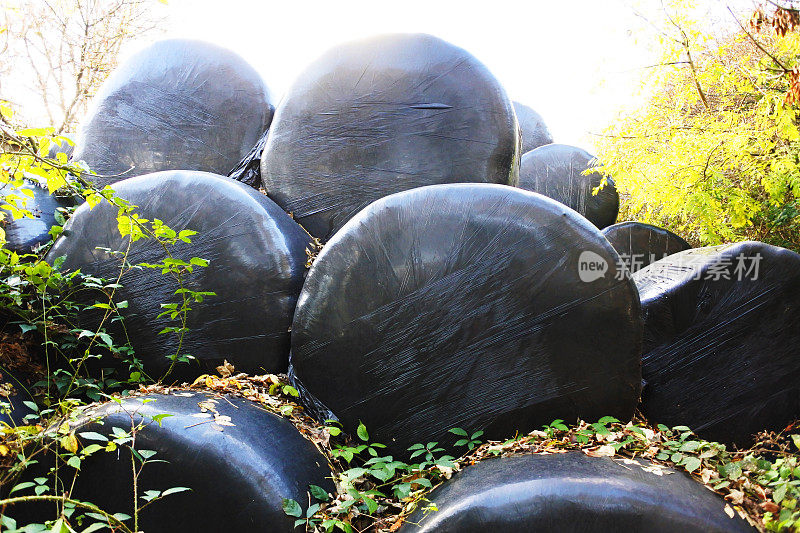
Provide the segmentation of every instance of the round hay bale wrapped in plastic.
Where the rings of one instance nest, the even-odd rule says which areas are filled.
[[[74,160],[84,160],[99,176],[92,180],[103,186],[126,178],[164,170],[180,169],[205,171],[226,175],[250,150],[270,123],[273,111],[268,90],[259,74],[238,55],[221,47],[200,41],[176,39],[157,42],[141,51],[119,66],[100,89],[80,129]]]
[[[655,226],[638,222],[627,221],[604,228],[602,232],[616,250],[631,273],[635,272],[662,258],[692,248],[685,240],[668,230]]]
[[[5,232],[6,248],[20,254],[31,254],[34,248],[51,240],[50,229],[57,224],[56,215],[59,208],[66,208],[74,204],[74,198],[51,195],[46,189],[34,184],[26,184],[19,188],[6,184],[0,188],[0,193],[7,201],[12,195],[18,208],[30,211],[32,217],[26,217],[14,218],[10,209],[3,209],[6,218],[2,221],[2,227]]]
[[[421,509],[409,516],[399,533],[514,533],[522,531],[543,531],[585,533],[627,532],[632,533],[671,533],[677,531],[688,533],[729,533],[754,531],[747,521],[739,517],[723,499],[683,473],[642,460],[622,461],[606,458],[591,458],[579,451],[560,454],[513,456],[486,460],[466,468],[427,496],[438,511],[426,513]]]
[[[289,328],[305,270],[306,253],[309,237],[286,213],[258,191],[228,178],[197,171],[168,171],[124,180],[114,186],[118,196],[137,206],[136,213],[148,220],[158,219],[177,232],[186,229],[195,231],[190,244],[179,242],[170,250],[174,258],[186,261],[196,257],[210,261],[207,267],[196,266],[183,283],[188,290],[216,293],[198,303],[192,302],[181,350],[198,359],[200,370],[212,371],[226,359],[241,372],[283,372],[288,364]],[[115,301],[128,301],[128,308],[122,309],[128,338],[148,371],[161,373],[169,366],[168,356],[177,352],[178,334],[159,334],[162,329],[179,325],[168,316],[155,318],[164,311],[162,304],[181,303],[177,282],[158,268],[133,268],[119,279],[123,287],[116,290]],[[65,227],[65,235],[57,241],[47,257],[49,261],[65,255],[63,267],[113,280],[120,274],[121,257],[112,251],[126,251],[129,238],[120,236],[117,218],[119,209],[104,201],[92,209],[87,205],[81,206]],[[131,264],[158,263],[168,256],[155,239],[141,239],[132,244],[127,260]],[[193,377],[199,373],[196,364],[175,375]]]
[[[633,275],[640,293],[645,326],[642,372],[646,382],[641,409],[649,420],[670,426],[686,425],[708,440],[745,445],[752,443],[752,435],[763,430],[781,430],[800,415],[800,255],[791,251],[757,242],[742,243],[687,250],[653,263]]]
[[[615,223],[619,209],[619,197],[612,178],[607,178],[607,183],[596,195],[592,195],[593,189],[601,185],[602,175],[596,172],[586,175],[581,174],[589,168],[593,157],[585,150],[572,146],[560,144],[546,145],[524,154],[521,160],[519,186],[524,189],[542,194],[566,205],[575,210],[601,229]]]
[[[364,206],[386,195],[421,186],[444,183],[469,182],[516,184],[518,169],[518,126],[511,102],[494,76],[468,52],[428,34],[395,34],[347,43],[331,50],[302,72],[278,107],[262,159],[261,174],[267,194],[316,237],[327,239]]]
[[[313,484],[334,492],[331,471],[326,459],[290,422],[265,410],[254,403],[237,397],[178,391],[171,394],[153,394],[125,399],[120,403],[110,402],[90,410],[72,426],[82,448],[92,444],[106,445],[105,439],[119,438],[120,431],[135,435],[134,448],[151,462],[142,467],[137,486],[140,496],[149,496],[148,491],[157,491],[164,496],[141,510],[138,529],[150,532],[198,531],[294,531],[294,518],[285,514],[282,508],[283,499],[293,499],[305,509],[309,504],[308,485]],[[133,515],[133,487],[130,449],[122,443],[116,452],[96,451],[81,461],[81,470],[70,493],[73,498],[90,502],[109,512]],[[54,518],[52,505],[24,503],[6,507],[5,512],[20,523],[40,522]]]
[[[522,135],[520,153],[524,154],[541,146],[553,143],[553,138],[543,119],[540,114],[533,109],[514,100],[513,105],[519,124]]]
[[[483,430],[488,438],[503,438],[540,427],[554,419],[597,419],[607,414],[626,420],[632,416],[640,391],[641,318],[635,288],[626,271],[616,272],[617,254],[597,230],[575,212],[540,195],[505,186],[485,184],[448,184],[414,189],[378,200],[349,221],[328,243],[313,264],[298,302],[292,329],[292,373],[302,395],[323,417],[337,416],[347,430],[354,431],[361,420],[374,440],[388,445],[391,454],[403,455],[410,445],[435,441],[446,446],[456,440],[448,429]]]

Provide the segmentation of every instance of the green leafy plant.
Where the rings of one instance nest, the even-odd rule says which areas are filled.
[[[480,430],[475,432],[470,435],[467,431],[460,428],[451,428],[449,432],[459,436],[465,437],[455,442],[455,446],[466,446],[470,450],[474,449],[477,445],[481,444],[481,441],[477,439],[485,433]]]
[[[171,487],[159,490],[154,489],[142,490],[140,484],[141,471],[147,466],[165,462],[156,458],[156,451],[137,447],[136,443],[137,435],[150,420],[160,425],[163,419],[171,415],[161,414],[143,418],[137,423],[135,419],[138,412],[128,412],[131,422],[129,428],[110,427],[107,432],[84,431],[76,433],[71,422],[66,418],[56,429],[30,434],[33,446],[24,446],[19,449],[20,472],[39,463],[42,457],[52,458],[55,462],[45,475],[15,484],[10,490],[7,498],[0,500],[0,508],[39,502],[52,502],[59,505],[58,516],[52,520],[37,524],[26,524],[25,528],[17,528],[16,522],[7,513],[1,518],[3,526],[10,531],[44,530],[65,533],[74,531],[74,527],[81,527],[83,531],[95,531],[105,527],[129,533],[139,531],[139,519],[141,512],[153,503],[174,494],[191,489],[186,487]],[[81,501],[71,497],[70,493],[84,461],[99,453],[117,454],[121,448],[129,452],[131,466],[131,484],[133,488],[132,516],[122,513],[110,513],[90,503]],[[113,397],[112,401],[121,402],[121,398]],[[81,441],[92,442],[87,445],[81,445]],[[142,404],[155,400],[143,399]]]
[[[641,85],[643,103],[623,115],[597,136],[596,147],[600,171],[613,177],[623,197],[621,218],[644,221],[672,229],[695,244],[710,245],[746,240],[756,240],[800,251],[800,132],[798,128],[798,102],[790,97],[800,58],[800,32],[796,30],[779,35],[764,27],[759,30],[747,28],[748,13],[729,12],[730,30],[720,33],[720,25],[699,14],[694,2],[671,0],[646,18],[657,31],[645,38],[661,55],[660,63],[647,70]]]
[[[190,289],[185,281],[196,269],[208,266],[208,261],[198,257],[182,259],[173,254],[176,244],[191,244],[192,229],[174,230],[158,219],[144,219],[130,203],[118,197],[110,187],[99,189],[91,185],[92,172],[79,162],[68,162],[63,153],[53,159],[46,157],[52,142],[72,142],[67,138],[53,134],[52,128],[9,128],[14,118],[12,106],[0,100],[0,222],[7,218],[34,217],[26,202],[33,196],[23,187],[32,176],[52,193],[80,196],[92,210],[103,201],[118,210],[117,223],[124,249],[104,251],[119,260],[119,272],[112,280],[77,272],[63,272],[61,258],[49,265],[43,258],[53,241],[27,254],[18,254],[5,247],[5,234],[0,226],[0,308],[9,319],[7,325],[19,330],[0,332],[6,341],[29,350],[30,361],[44,361],[41,379],[31,386],[18,380],[13,387],[27,389],[28,396],[39,400],[24,402],[34,413],[26,417],[27,425],[13,427],[0,423],[0,483],[13,488],[1,505],[41,500],[60,501],[60,516],[39,526],[62,532],[98,519],[89,528],[90,532],[105,526],[129,532],[124,522],[132,519],[132,531],[138,531],[138,513],[152,503],[187,488],[150,489],[138,495],[138,476],[144,466],[157,462],[152,451],[135,448],[135,426],[127,433],[116,427],[103,445],[94,443],[79,450],[78,440],[66,422],[55,422],[72,414],[87,401],[98,401],[115,391],[156,381],[145,373],[128,340],[123,317],[129,303],[116,298],[128,272],[135,269],[156,269],[176,283],[175,301],[163,302],[159,316],[175,322],[158,333],[178,336],[176,352],[164,355],[171,361],[163,380],[177,365],[192,359],[182,348],[187,329],[187,318],[194,305],[214,296],[213,292]],[[89,503],[69,498],[71,484],[61,478],[79,476],[82,462],[98,451],[113,451],[122,445],[130,451],[134,491],[134,517],[110,514]],[[60,468],[51,472],[51,479],[40,477],[14,484],[21,474],[45,453],[56,453]],[[163,259],[150,263],[132,263],[129,259],[133,244],[140,240],[149,240],[163,251]],[[65,208],[56,214],[57,225],[51,229],[50,236],[57,239],[73,210]],[[83,313],[98,316],[97,326],[89,330],[80,325]],[[0,517],[4,528],[14,530],[18,525],[7,515]],[[89,366],[111,359],[115,362],[107,367]],[[59,429],[55,433],[44,430],[55,423]],[[0,409],[9,410],[9,403],[0,401]],[[0,374],[9,373],[0,362]]]

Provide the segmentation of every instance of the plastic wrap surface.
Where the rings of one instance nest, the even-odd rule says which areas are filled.
[[[250,151],[227,175],[231,178],[246,184],[257,189],[262,186],[261,172],[260,170],[262,154],[270,131],[266,130],[262,135]]]
[[[201,41],[176,39],[157,42],[132,57],[115,71],[104,84],[94,99],[92,108],[81,125],[74,160],[85,160],[93,171],[108,178],[97,177],[92,180],[101,185],[152,172],[177,169],[200,170],[225,175],[247,154],[270,123],[273,111],[268,91],[260,75],[240,57],[229,50]]]
[[[646,461],[588,457],[580,451],[547,455],[530,455],[488,459],[464,469],[431,493],[427,498],[439,509],[426,515],[420,510],[408,517],[399,533],[513,533],[522,532],[605,533],[609,532],[632,533],[735,533],[756,531],[743,518],[726,514],[726,502],[687,475]],[[654,474],[653,469],[660,469],[661,475]]]
[[[607,178],[607,183],[596,195],[592,194],[593,189],[601,184],[602,176],[596,172],[586,175],[581,174],[590,167],[593,156],[584,150],[573,146],[558,144],[549,144],[522,155],[520,170],[519,187],[542,194],[566,205],[583,215],[600,229],[615,223],[619,209],[619,197],[612,178]]]
[[[507,186],[486,184],[448,184],[420,188],[382,198],[358,214],[331,239],[313,263],[299,300],[292,328],[292,359],[294,376],[308,396],[330,409],[350,432],[363,420],[374,440],[388,445],[391,453],[399,457],[411,444],[437,441],[446,446],[455,440],[448,429],[485,430],[488,438],[502,438],[537,428],[556,419],[597,419],[605,415],[629,420],[640,394],[641,321],[637,293],[626,272],[616,273],[617,254],[598,230],[572,210],[540,195]],[[578,265],[587,258],[608,265],[605,274],[582,281]]]
[[[514,100],[513,105],[519,124],[522,135],[521,138],[521,154],[524,154],[532,150],[541,146],[553,143],[553,138],[543,119],[540,114],[530,107],[515,101]]]
[[[706,439],[741,445],[749,444],[754,433],[763,430],[782,430],[786,424],[800,416],[800,255],[788,250],[756,242],[743,243],[687,250],[658,261],[633,275],[640,293],[645,326],[642,366],[646,386],[642,396],[642,412],[653,422],[688,426]]]
[[[676,253],[692,248],[685,240],[668,230],[648,224],[628,221],[616,224],[605,228],[602,232],[619,254],[629,270],[633,273],[656,261]]]
[[[308,235],[275,204],[258,191],[229,178],[197,171],[168,171],[124,180],[113,185],[117,194],[138,207],[137,213],[148,220],[159,219],[176,231],[188,229],[198,232],[189,244],[179,243],[171,250],[174,257],[187,261],[193,257],[210,260],[209,267],[196,267],[185,283],[191,290],[216,292],[201,303],[193,303],[188,318],[188,331],[183,342],[183,351],[197,358],[201,365],[179,366],[189,379],[204,371],[211,371],[226,359],[242,372],[286,372],[288,362],[289,328],[304,276]],[[177,325],[166,317],[157,319],[162,303],[180,302],[174,294],[178,284],[159,269],[132,269],[121,278],[122,288],[117,290],[116,299],[130,302],[124,313],[127,333],[139,358],[143,360],[147,369],[156,373],[163,371],[168,362],[166,356],[175,353],[178,335],[157,335],[164,327]],[[117,210],[105,201],[90,210],[88,205],[81,206],[65,227],[65,235],[57,241],[47,257],[50,262],[59,256],[67,256],[63,267],[114,279],[119,273],[120,258],[97,248],[125,251],[128,240],[121,237],[117,228]],[[131,263],[155,263],[165,258],[164,250],[151,238],[134,242],[127,260]]]
[[[21,254],[30,254],[33,248],[47,242],[51,239],[49,231],[56,223],[55,214],[58,208],[74,205],[74,199],[70,197],[59,197],[51,195],[48,191],[34,184],[26,184],[20,188],[33,191],[33,197],[28,197],[10,184],[0,186],[0,193],[4,196],[11,194],[25,200],[25,208],[33,214],[33,218],[24,217],[14,219],[9,212],[5,210],[6,217],[2,223],[6,240],[5,248]]]
[[[469,53],[433,36],[421,34],[392,34],[344,44],[329,51],[303,72],[279,104],[262,159],[262,179],[269,196],[294,217],[315,237],[327,239],[361,208],[388,194],[432,184],[461,182],[516,183],[518,172],[518,127],[513,107],[501,85],[487,69]]]
[[[282,498],[294,499],[305,509],[309,504],[308,485],[313,484],[333,492],[332,474],[326,459],[290,422],[263,409],[256,404],[238,397],[177,391],[169,395],[154,394],[126,399],[119,405],[113,401],[91,410],[72,426],[84,446],[94,443],[79,436],[88,431],[111,436],[114,426],[130,432],[133,424],[144,424],[136,434],[136,450],[155,450],[152,460],[168,461],[145,465],[139,478],[138,492],[188,486],[191,490],[168,495],[140,512],[139,529],[150,533],[184,531],[225,532],[239,531],[292,532],[294,519],[283,512]],[[82,461],[80,474],[71,493],[73,497],[96,504],[105,510],[133,515],[131,504],[133,500],[130,451],[122,447],[119,452],[97,452]],[[5,512],[24,524],[26,519],[39,522],[52,518],[53,508],[27,504],[7,508]],[[156,423],[151,417],[167,414]]]

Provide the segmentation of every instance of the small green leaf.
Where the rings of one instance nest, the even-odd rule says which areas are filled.
[[[82,451],[83,455],[87,456],[104,449],[104,446],[103,446],[96,444],[92,444],[90,445],[85,447]]]
[[[24,482],[16,485],[10,490],[9,494],[13,493],[17,491],[32,487],[36,484],[33,482]]]
[[[691,452],[695,451],[699,448],[700,444],[700,442],[696,441],[685,441],[679,449],[679,451],[684,452]]]
[[[701,465],[701,461],[698,457],[689,456],[691,457],[686,457],[683,463],[684,468],[689,472],[693,472],[693,471],[698,469]]]
[[[160,414],[152,416],[153,421],[154,421],[161,426],[162,424],[163,419],[174,416],[175,415],[169,414]]]
[[[164,491],[163,490],[162,497],[181,492],[190,491],[193,489],[186,487],[173,487]]]
[[[155,455],[156,455],[157,452],[153,450],[138,450],[139,453],[142,458],[146,460]]]
[[[376,512],[378,507],[378,503],[373,499],[368,497],[362,497],[363,500],[367,505],[369,513],[371,514]]]
[[[775,489],[772,496],[775,503],[780,504],[785,498],[788,487],[788,483],[783,483]]]
[[[109,441],[107,437],[101,434],[94,432],[82,432],[78,434],[83,438],[89,440],[94,440],[106,442]]]
[[[309,487],[309,491],[314,498],[320,501],[326,502],[330,500],[330,496],[326,490],[316,485],[311,484]]]
[[[361,422],[359,422],[359,425],[357,429],[357,436],[363,441],[368,441],[369,437],[366,426]]]
[[[37,329],[37,325],[25,324],[19,324],[20,328],[21,329],[23,334]]]
[[[302,516],[302,509],[299,503],[292,499],[285,499],[284,497],[282,505],[283,510],[286,515],[298,518]]]

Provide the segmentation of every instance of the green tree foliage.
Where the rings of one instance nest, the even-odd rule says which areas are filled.
[[[659,67],[651,68],[642,85],[649,93],[643,107],[620,118],[599,137],[597,149],[600,169],[614,178],[625,199],[622,216],[671,228],[696,244],[709,245],[749,239],[800,250],[800,133],[797,126],[798,104],[791,94],[800,58],[800,31],[791,31],[780,36],[771,26],[750,24],[747,13],[728,12],[729,30],[721,36],[712,34],[711,21],[695,15],[688,2],[665,3],[663,24],[650,21],[659,31],[654,43],[662,56]]]

